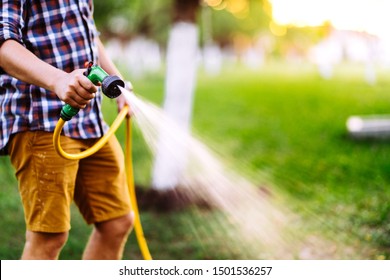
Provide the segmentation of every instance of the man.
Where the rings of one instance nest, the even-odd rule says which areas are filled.
[[[107,129],[101,113],[102,96],[97,87],[83,74],[85,61],[93,61],[102,67],[109,75],[121,75],[106,54],[95,27],[93,19],[93,5],[91,0],[41,1],[34,0],[14,1],[5,0],[1,2],[0,27],[0,152],[8,154],[15,169],[25,213],[26,228],[26,240],[21,259],[57,259],[67,239],[70,228],[70,205],[73,199],[88,224],[94,224],[94,228],[83,255],[83,259],[118,259],[122,257],[124,245],[133,224],[133,214],[131,210],[125,178],[122,150],[116,138],[112,137],[105,147],[90,157],[77,161],[63,159],[55,153],[52,143],[52,134],[59,117],[60,111],[65,102],[81,111],[64,126],[61,141],[65,150],[75,152],[83,150],[103,135]],[[118,97],[119,110],[124,106],[125,102],[123,97]]]

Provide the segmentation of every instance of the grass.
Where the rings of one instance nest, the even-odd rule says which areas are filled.
[[[354,246],[357,251],[369,247],[368,251],[357,258],[390,259],[390,191],[388,187],[390,179],[390,146],[388,140],[354,140],[346,134],[345,122],[350,115],[379,114],[388,114],[390,81],[386,79],[386,71],[379,72],[377,85],[371,86],[364,82],[362,68],[357,65],[340,67],[331,80],[322,80],[313,67],[306,65],[295,66],[291,65],[270,64],[259,71],[251,71],[240,68],[224,70],[223,75],[212,78],[200,72],[194,107],[193,122],[194,131],[224,155],[224,160],[255,179],[261,180],[259,173],[265,173],[274,186],[286,196],[290,207],[305,217],[307,224],[305,230],[323,235]],[[237,248],[226,248],[217,232],[206,228],[204,221],[215,219],[218,213],[205,213],[190,209],[177,213],[166,213],[142,212],[142,221],[150,249],[155,259],[232,259],[242,257]],[[12,169],[7,157],[0,157],[0,209],[3,214],[0,223],[2,230],[0,237],[0,259],[18,259],[23,246],[24,230],[23,214]],[[72,227],[69,240],[61,255],[61,259],[79,259],[91,228],[83,223],[77,211],[73,208]],[[135,179],[138,184],[148,185],[151,158],[139,134],[135,129],[133,149]],[[164,83],[162,75],[154,75],[144,79],[133,82],[138,92],[148,99],[161,104]],[[133,234],[126,246],[125,258],[141,259]],[[109,123],[116,115],[110,113],[114,107],[113,102],[106,102],[105,115]],[[123,129],[116,134],[123,143]],[[196,234],[194,228],[204,229]]]

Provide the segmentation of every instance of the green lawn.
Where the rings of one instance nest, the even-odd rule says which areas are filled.
[[[389,140],[353,140],[346,133],[345,122],[350,115],[379,114],[388,114],[390,105],[390,82],[385,71],[380,71],[377,84],[373,86],[364,83],[362,66],[342,66],[331,80],[322,80],[313,67],[306,65],[289,65],[271,64],[256,72],[242,69],[226,69],[219,77],[209,77],[200,72],[194,107],[193,126],[196,133],[214,143],[218,143],[218,149],[226,161],[247,173],[255,180],[260,178],[259,173],[266,174],[272,184],[287,197],[288,205],[307,220],[306,230],[354,247],[356,251],[362,252],[357,258],[390,259],[390,151]],[[156,259],[227,259],[244,258],[238,248],[225,246],[217,231],[208,229],[204,220],[218,220],[219,213],[200,211],[190,209],[179,213],[157,213],[149,211],[141,213],[145,233],[152,255]],[[24,223],[15,179],[7,157],[1,157],[0,162],[0,208],[1,212],[0,259],[17,259],[21,253],[24,236]],[[61,255],[62,259],[79,259],[90,230],[82,221],[74,208],[70,239]],[[151,158],[143,141],[135,129],[133,153],[136,183],[148,186]],[[133,81],[136,91],[149,100],[161,103],[164,84],[163,75],[153,75],[146,79]],[[125,258],[141,259],[133,233],[127,245]],[[109,122],[116,114],[110,114],[114,102],[106,102],[105,115]],[[117,135],[123,142],[123,129]],[[368,253],[363,253],[363,248],[369,247]],[[338,258],[349,258],[340,254]]]

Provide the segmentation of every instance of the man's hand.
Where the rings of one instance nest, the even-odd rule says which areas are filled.
[[[60,99],[71,106],[75,108],[81,109],[85,108],[88,103],[90,103],[90,100],[95,97],[95,93],[97,92],[97,88],[87,77],[83,75],[84,69],[77,69],[70,73],[64,73],[59,77],[55,86],[55,92]]]
[[[122,110],[124,106],[128,105],[129,109],[127,116],[130,117],[131,117],[132,113],[130,104],[129,103],[126,99],[124,95],[123,94],[123,93],[116,98],[118,107],[118,112]]]

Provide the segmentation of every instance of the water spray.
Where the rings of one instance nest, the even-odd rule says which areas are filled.
[[[92,146],[83,152],[75,154],[71,154],[64,151],[61,146],[60,139],[60,135],[65,122],[71,120],[80,110],[67,104],[65,104],[62,109],[60,114],[60,118],[55,128],[53,136],[53,144],[57,153],[64,158],[72,160],[78,160],[89,156],[95,153],[106,144],[108,140],[117,130],[125,118],[126,118],[126,126],[127,132],[125,158],[127,183],[129,190],[132,208],[135,215],[135,223],[134,228],[139,246],[142,254],[145,260],[151,260],[152,258],[150,253],[144,236],[139,214],[135,192],[134,180],[131,153],[131,124],[130,119],[126,117],[130,109],[126,105],[119,113],[106,134],[102,137]],[[110,76],[100,67],[89,62],[88,67],[84,74],[90,81],[96,85],[101,85],[103,94],[112,99],[118,97],[122,92],[121,88],[125,87],[124,81],[117,76]]]

